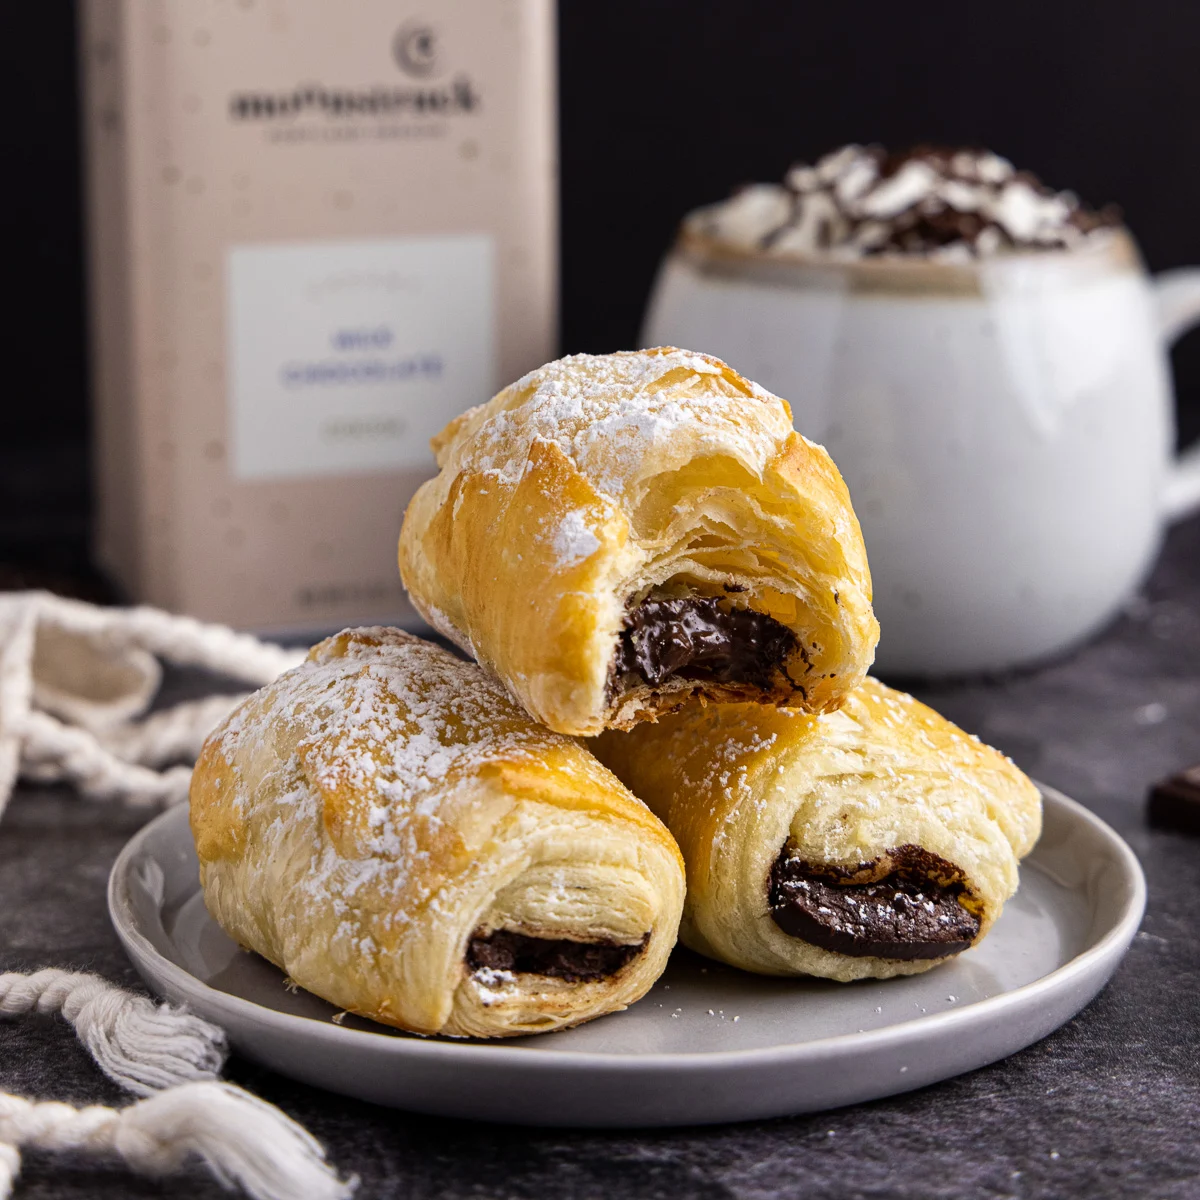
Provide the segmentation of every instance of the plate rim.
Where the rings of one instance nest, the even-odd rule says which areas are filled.
[[[1095,813],[1057,789],[1034,780],[1045,802],[1063,808],[1068,816],[1091,826],[1115,853],[1133,887],[1116,919],[1094,944],[1059,967],[1030,982],[957,1009],[930,1014],[874,1029],[748,1049],[718,1049],[677,1052],[608,1052],[505,1045],[506,1039],[469,1042],[397,1031],[400,1035],[344,1027],[277,1010],[213,987],[159,952],[139,928],[121,893],[133,859],[158,828],[186,819],[187,803],[174,806],[147,822],[123,847],[110,871],[106,895],[110,919],[122,945],[144,979],[146,963],[173,982],[178,994],[200,991],[210,1012],[226,1010],[245,1021],[264,1021],[302,1038],[336,1045],[349,1043],[433,1061],[447,1057],[468,1061],[480,1059],[498,1067],[506,1062],[534,1072],[576,1068],[602,1069],[608,1072],[752,1067],[802,1059],[903,1047],[904,1042],[923,1040],[931,1023],[949,1034],[1004,1018],[1008,1009],[1023,1009],[1043,994],[1049,997],[1071,989],[1072,982],[1113,959],[1114,970],[1141,925],[1148,892],[1141,864],[1125,839]],[[1095,991],[1072,1015],[1094,998]]]

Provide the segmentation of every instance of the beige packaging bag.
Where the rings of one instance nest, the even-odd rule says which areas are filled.
[[[302,631],[409,616],[395,565],[395,545],[404,507],[417,484],[434,471],[427,440],[452,416],[555,354],[556,258],[554,32],[551,0],[442,0],[418,8],[404,0],[356,0],[352,6],[314,0],[84,0],[81,52],[85,77],[97,490],[97,556],[132,598],[249,629]]]

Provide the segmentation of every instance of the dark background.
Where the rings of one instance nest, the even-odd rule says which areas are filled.
[[[682,212],[753,179],[777,180],[793,159],[810,159],[846,141],[878,141],[897,146],[923,140],[988,145],[1057,187],[1070,187],[1092,203],[1119,202],[1152,270],[1200,262],[1200,5],[1191,0],[1014,1],[1002,6],[955,3],[822,5],[776,0],[563,0],[560,4],[564,351],[603,351],[633,345],[652,274]],[[0,399],[0,587],[64,581],[84,570],[88,524],[87,419],[74,9],[68,0],[44,0],[7,14],[0,46],[0,107],[5,170],[1,213],[10,304]],[[1176,352],[1181,440],[1200,434],[1200,334],[1192,334]]]

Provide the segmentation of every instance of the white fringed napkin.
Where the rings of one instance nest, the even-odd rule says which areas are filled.
[[[18,778],[72,783],[89,798],[141,805],[167,805],[185,800],[192,768],[174,764],[195,757],[206,735],[243,697],[213,696],[144,717],[161,681],[160,660],[205,668],[258,687],[303,660],[303,652],[284,649],[226,629],[148,608],[107,609],[39,592],[0,594],[0,816]],[[0,974],[0,1017],[12,1017],[31,1012],[62,1013],[105,1074],[142,1099],[124,1109],[73,1106],[0,1093],[0,1200],[8,1200],[20,1165],[21,1146],[118,1156],[136,1171],[158,1175],[177,1170],[189,1155],[198,1156],[225,1186],[237,1186],[256,1200],[341,1200],[352,1193],[356,1180],[340,1181],[317,1141],[278,1109],[218,1078],[227,1052],[224,1031],[184,1010],[125,991],[93,975],[47,968],[31,974]]]

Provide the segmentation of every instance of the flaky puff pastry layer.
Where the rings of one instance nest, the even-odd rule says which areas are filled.
[[[577,742],[536,726],[487,672],[419,639],[389,628],[346,631],[315,646],[307,662],[247,699],[209,739],[197,764],[191,789],[191,820],[207,908],[232,938],[278,965],[299,985],[346,1010],[416,1033],[488,1037],[551,1031],[621,1009],[643,996],[663,969],[676,938],[684,890],[682,860],[665,827]],[[468,940],[500,930],[549,939],[645,947],[613,975],[588,981],[468,966]]]
[[[452,422],[433,442],[441,473],[418,491],[407,510],[399,546],[400,572],[415,606],[434,627],[495,671],[536,718],[561,733],[591,735],[670,711],[695,692],[717,699],[786,703],[819,712],[834,707],[866,675],[878,637],[865,550],[846,487],[826,451],[793,432],[789,406],[713,357],[670,348],[598,356],[578,355],[547,364]],[[798,643],[770,688],[672,677],[658,686],[610,687],[610,668],[630,606],[663,589],[729,597],[729,603],[767,613],[796,633]]]
[[[689,880],[680,940],[697,951],[747,970],[774,975],[809,974],[842,981],[918,973],[946,959],[907,961],[836,953],[785,934],[772,919],[768,898],[770,871],[786,845],[805,862],[852,869],[906,846],[919,846],[959,868],[965,881],[964,906],[981,920],[975,942],[985,935],[1018,885],[1018,861],[1034,846],[1041,829],[1041,800],[1037,788],[1011,761],[907,695],[869,678],[837,712],[816,716],[753,705],[697,705],[627,733],[609,732],[591,743],[598,756],[668,824],[684,855]]]

